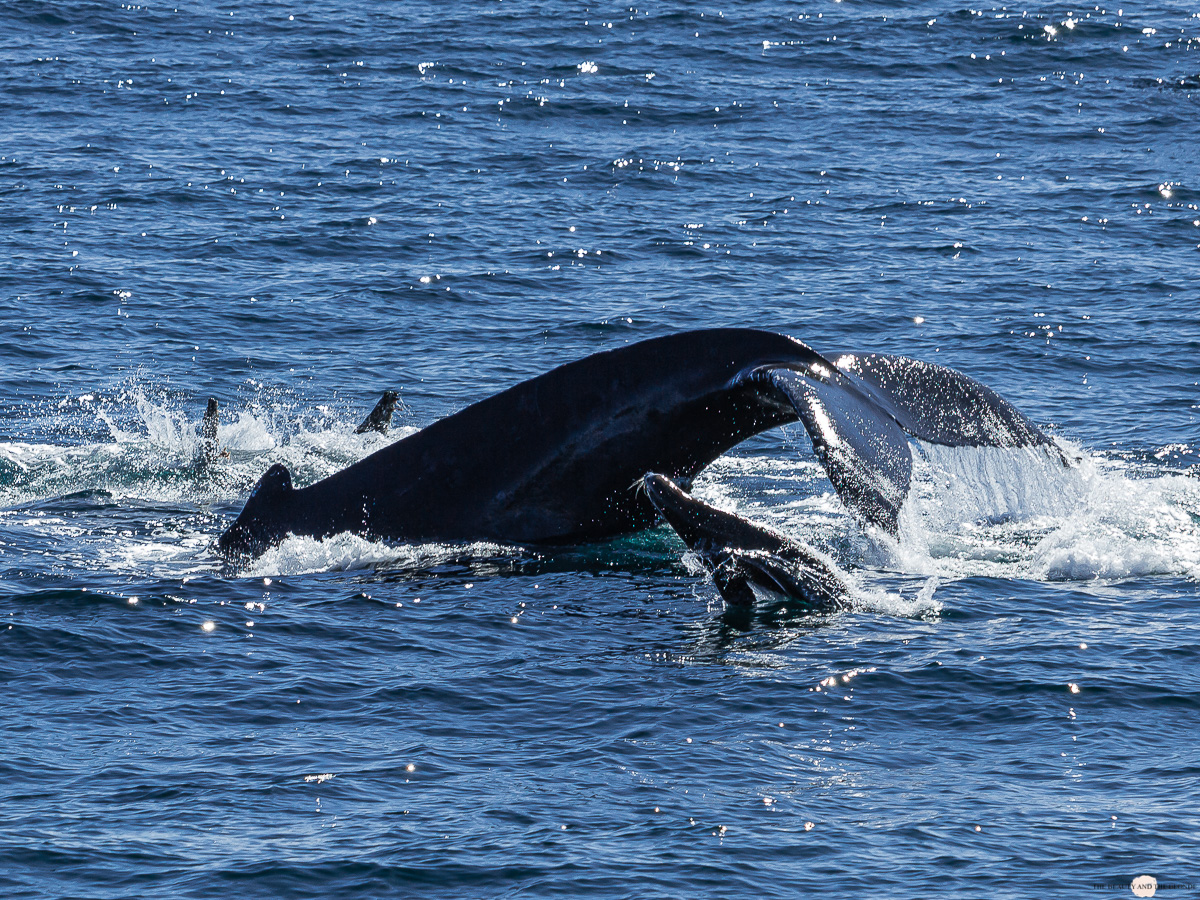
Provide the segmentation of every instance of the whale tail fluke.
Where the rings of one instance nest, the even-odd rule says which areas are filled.
[[[686,493],[665,476],[649,472],[643,479],[644,491],[660,514],[711,573],[715,585],[725,601],[734,606],[751,606],[755,600],[755,588],[780,596],[814,610],[831,610],[847,606],[850,590],[834,568],[808,547],[767,528],[711,506]]]
[[[766,366],[747,373],[746,378],[767,383],[787,400],[806,429],[816,453],[844,506],[893,537],[898,537],[900,510],[911,486],[912,462],[909,438],[950,447],[1042,447],[1065,465],[1069,464],[1057,446],[1018,410],[986,386],[956,370],[905,357],[846,354],[833,361],[821,357],[804,365]]]
[[[1055,446],[1051,440],[1011,404],[985,385],[954,369],[906,357],[877,354],[846,354],[837,358],[836,365],[841,373],[898,423],[910,435],[920,440],[951,447],[1002,447]]]
[[[386,390],[377,404],[363,421],[355,430],[355,434],[362,434],[371,431],[386,434],[390,425],[392,416],[399,399],[398,391]]]
[[[816,454],[845,506],[893,536],[898,533],[900,510],[909,488],[912,470],[912,458],[907,436],[892,417],[835,370],[823,374],[781,369],[771,372],[771,381],[792,403],[811,440]]]

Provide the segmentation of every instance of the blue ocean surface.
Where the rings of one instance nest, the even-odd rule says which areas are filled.
[[[1187,4],[969,6],[872,2],[694,4],[157,2],[0,0],[0,888],[3,898],[247,897],[1127,897],[1137,876],[1155,877],[1162,897],[1200,894],[1200,14]],[[764,601],[748,621],[731,619],[713,585],[669,528],[555,552],[503,545],[389,545],[350,535],[289,539],[245,567],[227,566],[211,549],[266,468],[281,461],[306,485],[482,397],[589,353],[687,329],[735,325],[785,332],[824,352],[892,352],[953,366],[995,388],[1081,461],[1068,470],[1027,451],[921,448],[898,543],[863,526],[838,501],[801,428],[768,431],[721,458],[696,482],[697,495],[810,543],[836,561],[853,586],[852,609],[822,616]],[[387,388],[403,399],[390,434],[355,435],[354,426]],[[222,460],[202,466],[200,420],[208,396],[220,399]]]

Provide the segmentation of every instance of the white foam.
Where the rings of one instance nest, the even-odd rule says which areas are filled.
[[[269,420],[244,410],[238,412],[235,418],[226,424],[219,424],[217,434],[217,445],[231,451],[258,452],[266,452],[274,450],[279,446],[279,438],[272,432]]]
[[[1086,453],[1066,441],[1059,448],[1073,464],[1064,466],[1058,454],[1041,449],[959,448],[914,445],[913,483],[901,513],[899,541],[872,527],[862,527],[842,506],[815,460],[770,456],[741,456],[721,458],[695,483],[695,494],[715,506],[772,527],[835,556],[844,568],[880,568],[944,579],[978,577],[1037,580],[1121,579],[1146,575],[1175,575],[1200,580],[1200,481],[1152,461],[1137,463]],[[907,600],[856,585],[856,605],[902,615],[934,615],[939,607],[930,597]]]
[[[161,529],[150,535],[138,537],[123,536],[116,540],[108,536],[93,536],[89,543],[96,556],[97,565],[115,574],[128,575],[150,575],[161,578],[187,578],[215,571],[220,565],[209,552],[215,536],[211,533],[196,531],[178,532],[174,530]]]
[[[173,521],[140,531],[96,525],[108,515],[102,510],[68,514],[69,523],[43,509],[28,519],[28,530],[49,540],[70,536],[68,554],[82,566],[97,566],[117,573],[183,577],[220,568],[220,561],[209,551],[221,521],[207,512],[216,503],[239,503],[265,470],[278,461],[289,465],[301,484],[322,478],[416,430],[404,427],[393,428],[389,435],[354,433],[357,416],[337,414],[324,408],[298,416],[288,403],[260,398],[233,412],[223,408],[217,443],[228,455],[201,466],[203,406],[180,408],[166,398],[152,397],[137,383],[114,396],[69,398],[56,405],[51,423],[64,442],[0,442],[0,508],[53,507],[58,497],[95,492],[97,504],[193,506],[199,514],[180,521],[172,511],[163,515]],[[301,551],[288,564],[281,560],[280,571],[362,567],[396,560],[395,549],[368,551],[328,546],[305,562]]]
[[[109,439],[84,443],[0,442],[0,505],[12,506],[79,492],[105,491],[117,499],[141,499],[159,502],[236,500],[274,463],[282,462],[297,472],[300,484],[320,479],[417,430],[398,426],[385,436],[374,433],[354,434],[354,421],[327,412],[299,418],[287,405],[255,402],[233,413],[223,411],[217,434],[217,446],[228,453],[203,472],[196,468],[203,449],[201,408],[182,410],[167,401],[152,399],[135,387],[114,400],[98,401],[89,396],[79,407],[77,419],[58,422],[65,435],[88,430],[88,422],[101,422]]]
[[[903,571],[962,577],[977,575],[1048,580],[1112,579],[1161,574],[1200,578],[1200,488],[1195,479],[1160,468],[1134,469],[1124,462],[1079,453],[1078,448],[1063,444],[1066,455],[1077,462],[1069,468],[1039,449],[1020,450],[927,448],[914,467],[914,486],[902,512],[900,544],[876,541]]]
[[[1037,576],[1054,580],[1108,579],[1149,575],[1181,575],[1200,580],[1200,486],[1194,478],[1178,475],[1132,478],[1123,473],[1098,471],[1088,486],[1084,503],[1038,543],[1033,552],[1032,567]]]
[[[939,578],[935,576],[927,579],[925,583],[913,597],[907,598],[897,593],[864,587],[860,584],[854,583],[852,605],[856,609],[902,618],[934,619],[942,612],[942,603],[934,598],[934,594],[939,584]]]
[[[292,535],[256,559],[242,574],[255,577],[297,575],[321,572],[373,569],[381,566],[410,569],[426,568],[465,558],[480,558],[516,554],[515,549],[489,543],[455,544],[407,544],[395,545],[373,541],[351,533],[342,533],[323,540]]]

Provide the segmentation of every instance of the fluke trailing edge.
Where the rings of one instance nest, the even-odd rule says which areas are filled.
[[[654,505],[638,487],[645,472],[656,472],[685,484],[723,452],[767,428],[801,420],[840,498],[856,515],[894,535],[911,476],[909,437],[949,446],[1054,446],[1024,416],[988,388],[954,370],[902,357],[848,354],[831,361],[792,337],[750,329],[711,329],[670,335],[591,355],[514,386],[443,419],[306,488],[295,488],[286,467],[276,464],[259,481],[238,518],[217,542],[226,557],[254,556],[291,534],[322,538],[346,531],[383,540],[460,542],[480,540],[527,544],[565,544],[601,539],[646,527],[656,520]]]

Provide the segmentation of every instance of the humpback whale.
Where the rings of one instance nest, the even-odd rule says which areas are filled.
[[[569,544],[608,538],[647,527],[657,520],[656,508],[638,487],[647,471],[686,484],[718,456],[755,433],[798,420],[805,426],[817,455],[843,503],[866,522],[894,535],[913,469],[909,437],[950,446],[1044,446],[1052,454],[1058,450],[1030,421],[987,387],[954,370],[903,357],[851,354],[828,358],[792,337],[753,329],[727,328],[684,332],[635,343],[570,362],[464,408],[307,487],[294,487],[288,468],[276,463],[263,475],[236,519],[218,540],[217,549],[228,558],[255,556],[290,534],[322,538],[346,531],[382,540],[461,542],[484,540],[520,544]]]
[[[669,479],[659,474],[649,473],[644,476],[643,486],[650,500],[665,520],[708,569],[718,590],[727,603],[738,606],[753,605],[755,598],[752,586],[780,595],[815,610],[832,610],[848,606],[850,591],[836,570],[811,549],[772,530],[706,504],[683,491]]]

